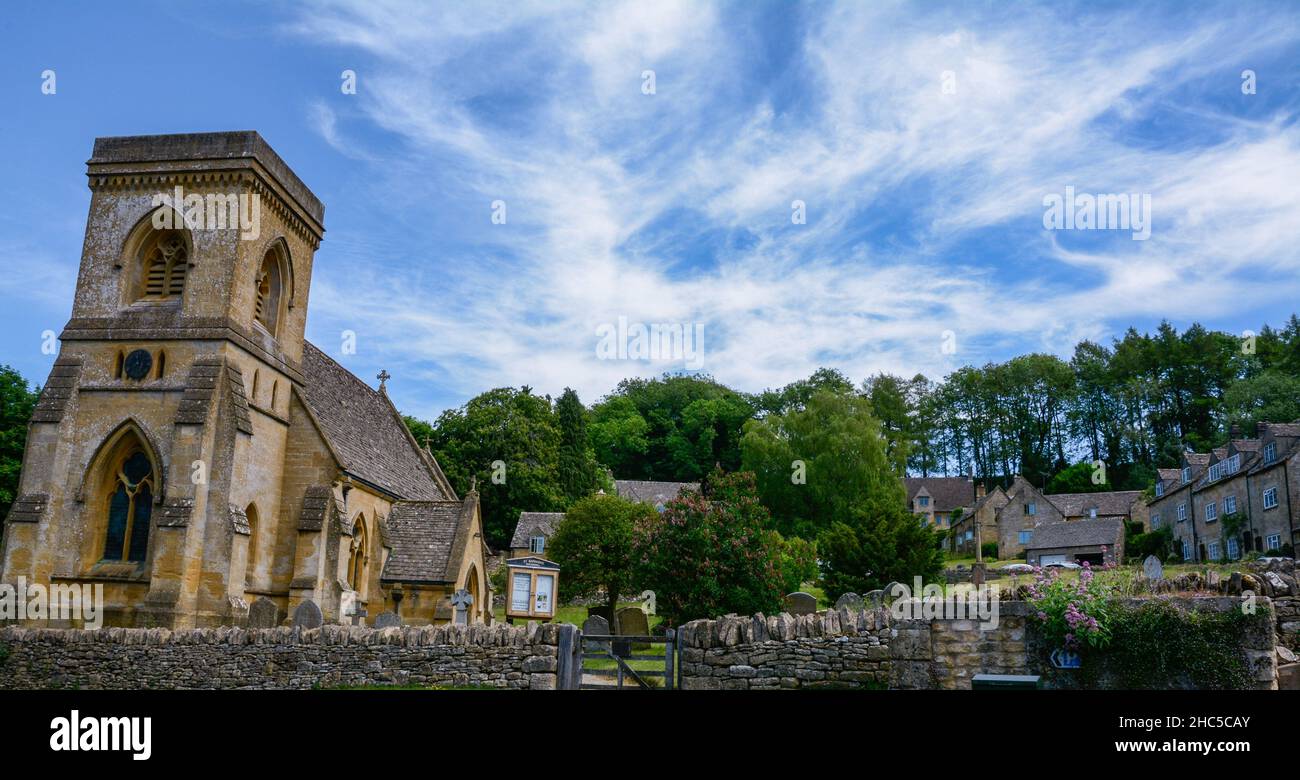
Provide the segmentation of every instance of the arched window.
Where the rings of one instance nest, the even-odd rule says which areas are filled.
[[[368,534],[364,514],[360,514],[354,524],[347,571],[348,582],[355,591],[361,592],[366,580],[366,570],[368,558]]]
[[[272,336],[277,336],[276,330],[279,318],[283,286],[283,273],[281,261],[281,254],[277,246],[268,251],[265,255],[256,277],[255,312],[255,321],[262,325]]]
[[[143,243],[140,251],[141,275],[136,300],[179,300],[182,294],[190,258],[189,245],[183,230],[154,230]]]
[[[144,562],[147,551],[155,480],[152,462],[138,441],[127,441],[120,447],[119,454],[108,461],[106,508],[108,518],[102,560],[115,561]]]

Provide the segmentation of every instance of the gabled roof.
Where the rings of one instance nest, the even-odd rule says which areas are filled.
[[[454,495],[436,463],[419,449],[400,416],[385,394],[374,390],[309,342],[304,342],[302,369],[304,377],[302,396],[323,437],[346,473],[400,499],[434,501],[454,499]]]
[[[1031,550],[1102,545],[1113,546],[1117,544],[1123,532],[1123,522],[1116,518],[1100,518],[1096,520],[1051,523],[1040,525],[1034,529],[1029,543],[1025,545],[1026,550]]]
[[[464,501],[399,501],[393,505],[387,519],[388,533],[392,549],[381,576],[384,581],[451,583],[456,579],[459,560],[452,561],[452,553],[460,537],[468,534],[472,521],[472,504],[477,498],[472,494]]]
[[[987,493],[972,506],[971,515],[978,513],[983,507],[983,506],[991,501],[998,502],[1003,506],[1009,500],[1005,492],[1000,485],[996,485],[993,490]]]
[[[532,537],[540,535],[549,538],[555,531],[559,524],[564,518],[566,514],[559,512],[521,512],[519,519],[510,544],[510,548],[521,548],[529,546],[529,542]]]
[[[1046,496],[1066,517],[1090,517],[1090,510],[1095,507],[1099,518],[1109,516],[1125,516],[1129,514],[1132,506],[1142,495],[1142,491],[1110,491],[1106,492],[1058,494],[1050,494]]]
[[[935,510],[939,512],[950,512],[956,509],[971,506],[975,500],[975,489],[973,480],[965,476],[957,477],[912,477],[904,478],[908,507],[912,505],[914,499],[923,489],[932,499]]]
[[[615,486],[617,495],[623,498],[652,505],[665,503],[677,497],[679,492],[683,489],[698,491],[700,487],[699,482],[668,482],[629,480],[615,480]]]

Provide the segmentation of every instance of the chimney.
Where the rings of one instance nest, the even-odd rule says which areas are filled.
[[[1229,435],[1230,440],[1236,440],[1240,438],[1240,429],[1238,424],[1235,423],[1230,426],[1230,430]]]
[[[985,484],[981,482],[976,484],[975,489],[975,495],[977,501],[985,497],[986,493],[986,489]]]

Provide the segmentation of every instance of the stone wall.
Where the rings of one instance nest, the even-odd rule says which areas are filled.
[[[576,627],[553,624],[521,626],[496,625],[448,625],[376,629],[331,625],[309,630],[282,628],[251,630],[228,628],[182,630],[105,628],[97,631],[0,627],[0,690],[64,688],[95,689],[283,689],[367,685],[480,686],[523,689],[551,689],[570,686],[574,680],[572,652],[579,636]]]
[[[917,689],[969,689],[976,674],[1042,675],[1044,687],[1071,687],[1071,677],[1055,673],[1045,661],[1047,654],[1029,619],[1028,603],[1000,601],[997,626],[981,630],[981,620],[940,618],[899,620],[888,608],[862,611],[834,610],[796,617],[784,613],[776,616],[729,617],[689,622],[680,629],[682,689],[868,688]],[[1254,677],[1254,687],[1265,689],[1277,687],[1277,668],[1274,654],[1273,601],[1263,597],[1256,607],[1264,613],[1263,630],[1252,633],[1238,649]],[[1222,611],[1240,608],[1240,600],[1228,598],[1181,599],[1187,609]],[[1282,617],[1283,611],[1295,622],[1300,603],[1288,599],[1279,609],[1276,625],[1300,628]],[[1171,676],[1169,686],[1180,684]]]
[[[785,613],[776,616],[726,617],[715,620],[699,620],[684,624],[678,632],[683,689],[845,688],[888,687],[890,680],[890,617],[884,609],[857,611],[844,609],[794,617]]]

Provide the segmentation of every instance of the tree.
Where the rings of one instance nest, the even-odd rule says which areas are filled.
[[[778,611],[790,577],[783,568],[791,549],[784,549],[769,529],[770,515],[759,501],[752,473],[727,474],[716,469],[704,484],[705,492],[687,491],[670,501],[657,519],[646,525],[638,537],[634,552],[639,586],[655,591],[658,610],[668,625],[679,625],[686,621],[732,613],[747,614]]]
[[[1279,370],[1267,369],[1252,377],[1242,379],[1229,386],[1224,394],[1223,403],[1227,420],[1229,426],[1238,426],[1241,431],[1249,435],[1255,435],[1259,422],[1289,422],[1300,419],[1300,377],[1289,375]]]
[[[6,365],[0,367],[0,523],[6,517],[15,498],[18,487],[29,422],[39,396],[38,392],[29,389],[28,384],[18,371]]]
[[[821,391],[808,400],[803,409],[748,422],[742,439],[743,467],[753,472],[765,505],[771,510],[776,529],[785,535],[811,539],[835,521],[847,519],[852,511],[861,508],[873,511],[905,506],[906,497],[901,480],[902,463],[889,460],[880,427],[866,398]]]
[[[558,460],[558,472],[561,490],[568,504],[590,495],[600,488],[605,487],[602,470],[597,462],[588,436],[587,425],[588,413],[574,390],[566,387],[555,405],[555,415],[560,437]]]
[[[1068,467],[1054,475],[1048,482],[1044,491],[1049,494],[1066,493],[1082,493],[1111,491],[1115,489],[1109,480],[1094,485],[1093,478],[1095,470],[1093,464],[1089,462],[1081,462]]]
[[[429,436],[431,449],[457,492],[464,495],[475,479],[480,496],[485,534],[490,545],[499,548],[507,546],[521,511],[561,511],[565,502],[559,479],[559,454],[560,434],[548,398],[534,395],[526,388],[500,388],[481,393],[461,408],[443,412],[431,428],[424,428],[416,421],[407,420],[415,437]]]
[[[595,494],[579,500],[570,507],[550,540],[549,555],[560,567],[569,600],[603,596],[614,618],[613,630],[617,631],[617,607],[620,596],[633,591],[633,549],[635,528],[651,521],[655,516],[654,510],[646,505],[629,501],[610,494]]]
[[[846,521],[837,520],[818,537],[817,547],[822,569],[822,585],[828,598],[833,600],[848,592],[863,593],[882,588],[891,581],[910,583],[916,575],[928,580],[936,578],[943,569],[944,559],[939,536],[932,530],[923,526],[902,506],[873,512],[858,507]]]
[[[614,392],[592,408],[591,435],[597,458],[619,478],[673,481],[698,481],[717,464],[726,469],[736,469],[740,463],[739,441],[742,424],[753,415],[753,408],[746,397],[706,376],[665,376],[658,379],[625,379]]]

